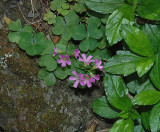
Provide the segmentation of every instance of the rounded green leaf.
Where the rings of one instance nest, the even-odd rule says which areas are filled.
[[[10,42],[14,42],[19,43],[20,39],[21,39],[21,35],[20,32],[11,32],[8,34],[8,38]]]
[[[72,36],[74,40],[82,40],[87,37],[87,35],[85,27],[83,24],[80,24],[76,26],[74,30],[75,30]]]
[[[43,69],[39,71],[38,76],[39,79],[43,79],[46,85],[49,86],[53,86],[56,82],[56,80],[54,74],[51,72],[49,72],[44,69]]]
[[[13,31],[20,31],[22,28],[21,21],[22,20],[18,19],[15,21],[11,21],[9,24],[9,29]]]
[[[56,43],[56,48],[62,52],[65,52],[66,50],[66,45],[59,43],[57,45]]]
[[[39,63],[39,65],[43,67],[44,66],[46,66],[46,69],[49,71],[54,71],[57,67],[57,63],[55,59],[50,55],[44,55],[40,58]]]
[[[65,15],[65,19],[67,27],[68,26],[74,26],[79,24],[79,17],[72,9],[71,11],[70,9],[69,14]]]
[[[105,96],[102,97],[97,99],[93,102],[92,107],[92,108],[94,112],[102,117],[112,119],[113,118],[117,118],[118,116],[119,110],[118,110],[111,105],[108,101]]]
[[[54,72],[55,76],[59,79],[64,80],[68,75],[66,70],[60,67],[58,67]]]
[[[58,16],[56,19],[56,23],[54,25],[52,29],[52,32],[56,35],[61,35],[64,31],[66,27],[65,23],[63,19],[63,18]]]
[[[133,103],[139,105],[152,105],[157,103],[160,99],[160,92],[153,90],[145,90],[147,91],[143,91],[138,94],[134,97]]]

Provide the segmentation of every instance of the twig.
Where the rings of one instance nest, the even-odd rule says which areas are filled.
[[[18,6],[21,13],[25,21],[31,25],[34,25],[32,24],[38,23],[42,21],[43,15],[38,21],[32,22],[28,21],[25,17],[23,13],[19,4],[18,2]]]

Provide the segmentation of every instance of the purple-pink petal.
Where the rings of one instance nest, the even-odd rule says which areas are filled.
[[[84,53],[81,55],[83,59],[83,61],[86,61],[86,55]]]
[[[69,58],[69,55],[67,55],[63,56],[67,59]]]
[[[71,61],[69,60],[68,60],[65,62],[69,65],[71,65]]]
[[[70,76],[69,79],[70,81],[74,81],[77,80],[77,77]]]
[[[73,86],[76,88],[78,87],[79,81],[80,80],[76,80]]]
[[[58,58],[57,63],[62,63],[63,61],[63,59],[59,59]]]
[[[61,65],[61,67],[65,67],[66,65],[66,60],[65,62],[63,61]]]
[[[64,57],[61,53],[59,56],[60,58],[64,58]]]
[[[77,72],[75,70],[71,72],[74,74],[72,75],[78,76]]]

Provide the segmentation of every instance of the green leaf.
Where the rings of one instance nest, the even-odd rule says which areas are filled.
[[[160,30],[160,26],[157,25],[145,24],[144,28],[143,29],[143,30],[150,40],[155,53],[156,53],[160,42],[160,36],[159,38]]]
[[[100,49],[104,49],[106,47],[107,43],[105,39],[104,38],[98,43],[97,47]]]
[[[96,26],[94,27],[99,27],[101,24],[101,22],[99,18],[94,16],[92,16],[88,18],[86,22],[87,22],[88,26],[90,24],[94,24]]]
[[[46,69],[49,71],[54,71],[57,67],[57,63],[55,59],[50,55],[45,55],[41,56],[41,57],[39,61],[39,64],[41,67],[46,66]]]
[[[136,70],[136,66],[137,62],[142,58],[133,54],[128,51],[119,51],[118,50],[117,55],[114,56],[110,59],[108,61],[105,65],[104,68],[107,72],[114,74],[123,74],[125,76],[130,75],[130,74],[135,72]]]
[[[119,120],[115,122],[113,126],[109,131],[110,132],[133,132],[134,126],[134,121],[133,121],[130,119],[125,119],[127,120],[123,119],[119,119]]]
[[[67,27],[64,32],[63,32],[61,37],[63,38],[61,39],[68,40],[66,41],[70,40],[73,34],[74,30],[74,26],[69,26],[71,27]]]
[[[65,17],[66,25],[69,26],[75,26],[79,24],[79,16],[72,10],[70,10],[69,15],[68,13]]]
[[[145,132],[145,128],[144,130],[143,126],[141,122],[141,119],[139,118],[136,122],[135,120],[134,128],[134,132]]]
[[[68,75],[66,70],[60,67],[58,67],[54,72],[55,76],[59,79],[64,80]]]
[[[57,9],[61,8],[63,3],[64,3],[64,0],[55,0],[51,2],[51,4],[50,9],[54,11],[58,10]]]
[[[93,102],[92,106],[93,112],[94,112],[102,117],[112,119],[113,118],[117,118],[118,117],[118,113],[119,111],[111,105],[108,101],[105,96],[102,97],[97,99]]]
[[[128,110],[124,110],[118,115],[122,118],[125,119],[132,118],[130,119],[134,120],[139,118],[139,113],[134,109],[130,109]]]
[[[44,14],[43,20],[48,21],[48,24],[54,24],[56,21],[55,17],[56,19],[56,15],[55,15],[49,10],[48,9],[46,14]]]
[[[157,103],[160,99],[160,92],[153,90],[146,90],[148,91],[143,91],[138,94],[134,97],[133,103],[139,105],[152,105]]]
[[[76,26],[75,29],[75,30],[72,36],[74,40],[82,40],[87,37],[87,35],[85,27],[83,24],[80,24]]]
[[[49,42],[48,40],[45,40],[45,37],[43,33],[41,32],[40,32],[34,35],[36,36],[33,38],[31,33],[24,32],[26,33],[22,33],[21,37],[21,41],[20,39],[19,44],[20,48],[23,48],[21,49],[26,50],[26,53],[32,56],[37,55],[38,55],[42,52],[44,48],[46,48]]]
[[[84,0],[87,6],[87,7],[96,12],[103,13],[101,14],[106,14],[111,13],[120,7],[124,4],[124,1],[122,0]]]
[[[155,64],[152,69],[150,73],[150,78],[153,83],[156,87],[156,88],[160,90],[160,57],[159,53],[156,57],[156,61]]]
[[[142,109],[143,111],[141,113],[141,119],[144,127],[148,130],[150,130],[149,124],[150,110],[151,109],[147,110],[146,107],[143,107]]]
[[[137,9],[138,15],[143,18],[151,20],[160,20],[160,10],[159,6],[160,8],[160,4],[159,0],[141,0],[141,2]]]
[[[160,122],[159,124],[160,120],[160,102],[157,104],[152,108],[149,120],[150,120],[150,126],[151,132],[156,132],[160,131]]]
[[[75,11],[80,13],[81,14],[86,11],[87,11],[87,9],[85,5],[80,3],[76,3],[73,8]]]
[[[134,21],[134,14],[135,8],[134,10],[133,6],[128,5],[124,5],[123,8],[120,9],[113,12],[108,18],[106,26],[106,35],[107,39],[109,42],[110,46],[111,46],[116,43],[120,41],[123,38],[120,31],[121,29],[121,25],[124,24],[129,24],[129,25],[133,23],[130,21]]]
[[[56,43],[56,48],[62,52],[65,52],[66,50],[66,45],[59,43],[57,45]]]
[[[136,70],[138,74],[139,77],[143,76],[144,74],[148,72],[153,65],[155,60],[154,56],[152,57],[148,57],[144,58],[136,64]]]
[[[127,26],[123,26],[122,34],[127,44],[132,51],[140,55],[145,56],[150,56],[154,55],[153,49],[150,41],[148,37],[146,36],[144,32],[130,25],[125,25]]]
[[[94,23],[90,23],[89,25],[88,23],[87,31],[88,37],[96,39],[100,39],[103,35],[103,34],[102,30],[98,29],[98,27],[96,27]]]
[[[105,92],[107,96],[108,101],[116,108],[122,110],[126,110],[132,107],[132,103],[129,97],[127,96],[128,92],[127,87],[126,88],[125,84],[120,76],[118,76],[106,74],[104,80],[104,86]]]
[[[85,52],[89,50],[93,50],[96,49],[98,42],[97,44],[97,40],[91,38],[87,38],[85,39],[81,42],[79,46],[80,50],[83,50],[81,51]]]
[[[48,45],[46,44],[47,45],[46,48],[45,47],[41,54],[42,55],[52,55],[54,50],[54,46],[56,46],[50,41],[48,41]]]
[[[9,29],[13,31],[20,31],[22,28],[21,21],[22,20],[18,19],[15,21],[11,21],[9,24]]]
[[[66,27],[65,23],[63,19],[63,18],[58,16],[56,19],[56,23],[54,25],[52,29],[52,32],[56,35],[60,35],[65,31]]]
[[[47,86],[51,86],[55,84],[56,82],[56,80],[54,74],[51,72],[49,72],[44,69],[43,69],[39,71],[38,76],[39,79],[43,79],[45,83]]]
[[[76,47],[75,45],[71,43],[71,44],[68,45],[67,50],[67,54],[71,55],[75,55],[74,54]]]
[[[20,40],[21,38],[21,33],[23,33],[23,32],[29,32],[29,33],[32,33],[33,30],[33,28],[29,25],[25,25],[23,29],[21,25],[21,28],[19,27],[19,29],[17,30],[17,32],[11,32],[8,34],[8,38],[10,42],[16,42],[16,43],[19,43]],[[16,25],[14,24],[11,27],[13,28],[16,28]],[[12,22],[15,23],[15,22]],[[15,27],[14,27],[15,26]],[[17,28],[18,28],[18,27]]]
[[[8,38],[10,42],[14,42],[19,43],[20,39],[21,39],[21,35],[20,32],[11,32],[8,34]]]

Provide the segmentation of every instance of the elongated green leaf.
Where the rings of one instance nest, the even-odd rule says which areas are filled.
[[[123,119],[118,119],[120,120],[116,121],[112,128],[108,131],[111,132],[133,132],[134,126],[134,121],[133,121],[130,119],[125,119],[127,120]]]
[[[123,36],[127,44],[132,51],[140,55],[145,56],[150,56],[154,55],[153,49],[151,43],[149,39],[145,34],[144,32],[130,25],[125,25],[127,26],[123,26],[122,33]]]
[[[157,104],[152,108],[149,120],[150,120],[150,124],[151,132],[156,132],[160,131],[160,122],[159,124],[160,120],[160,102]]]
[[[57,63],[55,59],[50,55],[43,55],[40,59],[39,61],[39,65],[42,66],[46,66],[46,69],[49,71],[54,71],[57,67]]]
[[[160,5],[160,1],[158,0],[141,0],[141,2],[137,9],[138,13],[138,15],[142,17],[143,18],[151,20],[160,20],[160,7],[159,9]]]
[[[92,107],[92,108],[94,112],[102,117],[112,119],[113,118],[117,118],[118,116],[119,110],[113,107],[108,101],[105,96],[102,97],[97,99],[93,102]]]
[[[157,103],[160,99],[160,92],[153,90],[146,90],[148,91],[143,91],[135,96],[133,102],[134,104],[141,105],[152,105]]]
[[[159,38],[160,30],[160,26],[158,25],[145,24],[144,28],[143,29],[143,30],[150,40],[155,53],[157,52],[160,41],[160,36]]]
[[[143,59],[136,64],[136,70],[138,74],[139,77],[143,76],[144,74],[148,72],[153,65],[155,60],[154,56],[152,57],[148,57]]]
[[[152,69],[150,73],[150,78],[153,83],[156,87],[157,88],[160,90],[160,57],[159,53],[156,57],[156,61],[155,64]]]
[[[95,11],[96,12],[103,13],[101,14],[106,14],[111,13],[120,7],[124,4],[124,1],[122,0],[84,0],[88,8],[90,8],[90,9]]]
[[[132,103],[128,96],[126,95],[128,92],[127,88],[126,88],[125,84],[120,76],[116,76],[114,75],[112,76],[108,74],[106,74],[104,80],[104,84],[105,92],[107,96],[108,101],[116,108],[122,110],[127,110],[127,109],[132,107]]]
[[[147,130],[150,130],[149,121],[150,114],[150,110],[148,110],[144,107],[143,109],[142,107],[143,111],[141,113],[141,120],[144,126]]]
[[[133,54],[128,51],[118,51],[117,54],[118,55],[116,55],[110,59],[108,61],[105,65],[104,68],[107,72],[114,74],[122,74],[126,76],[130,74],[135,72],[136,70],[136,65],[139,60],[140,62],[141,57],[137,56]]]
[[[54,74],[51,72],[49,72],[44,69],[43,69],[39,71],[38,75],[39,79],[43,79],[45,83],[47,86],[51,86],[55,84],[56,82],[56,80]]]
[[[109,43],[111,46],[121,40],[122,40],[123,37],[122,36],[120,31],[121,29],[121,25],[124,24],[131,24],[133,23],[130,21],[134,21],[134,14],[135,8],[134,10],[133,6],[128,5],[124,5],[123,8],[120,9],[113,12],[109,17],[107,21],[106,28],[106,35],[107,39],[109,42]]]

